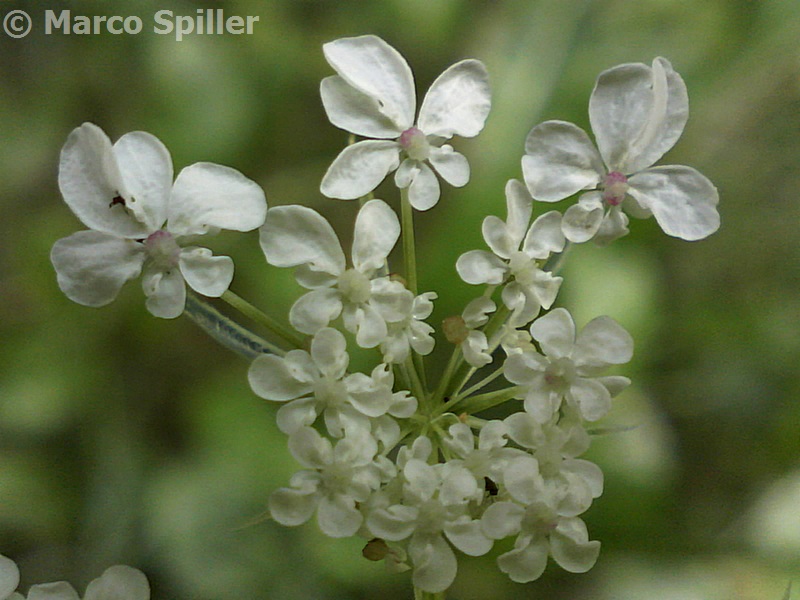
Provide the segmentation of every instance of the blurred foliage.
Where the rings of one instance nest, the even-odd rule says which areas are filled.
[[[475,57],[485,61],[493,80],[493,111],[481,137],[455,143],[470,159],[474,179],[464,190],[446,189],[440,205],[417,219],[424,262],[420,288],[440,291],[433,323],[458,311],[476,291],[456,279],[453,263],[461,252],[482,246],[479,221],[487,214],[504,215],[503,183],[521,175],[519,161],[528,129],[545,118],[570,120],[588,129],[587,102],[597,73],[615,64],[667,56],[689,85],[691,117],[684,136],[663,162],[693,165],[720,187],[723,228],[708,240],[694,244],[666,238],[652,221],[635,222],[632,234],[607,249],[577,247],[569,259],[560,303],[574,310],[579,323],[608,313],[632,331],[638,352],[625,372],[635,380],[604,425],[636,425],[632,431],[597,438],[591,454],[607,474],[606,491],[587,515],[590,533],[604,545],[599,563],[588,575],[574,576],[553,568],[539,581],[522,587],[508,581],[487,557],[462,561],[453,599],[745,600],[781,597],[787,580],[800,576],[800,183],[800,20],[796,0],[585,0],[177,1],[5,1],[0,10],[24,9],[34,17],[34,31],[24,40],[0,35],[0,493],[0,551],[20,563],[23,585],[64,578],[80,588],[114,562],[132,564],[149,574],[155,600],[170,598],[366,599],[411,597],[407,576],[386,576],[381,566],[362,560],[358,541],[330,541],[316,532],[314,524],[288,530],[262,519],[269,491],[286,484],[294,463],[274,423],[275,408],[254,396],[246,385],[246,363],[216,346],[186,320],[160,321],[147,315],[136,283],[127,285],[115,303],[97,310],[74,305],[59,292],[48,258],[51,243],[82,227],[59,198],[56,178],[59,150],[71,128],[93,120],[115,138],[137,128],[157,135],[170,150],[177,170],[198,160],[232,165],[265,187],[270,204],[303,203],[321,210],[349,240],[356,204],[322,199],[317,184],[347,137],[327,122],[318,97],[319,80],[330,73],[320,44],[339,37],[375,32],[400,50],[414,69],[420,97],[434,77],[458,58]],[[233,290],[282,319],[298,290],[290,275],[266,265],[254,234],[220,236],[213,247],[234,257],[237,269]],[[190,36],[181,41],[151,32],[153,13],[162,9],[191,16],[200,8],[223,8],[228,15],[259,15],[254,35]],[[46,9],[89,15],[140,15],[146,26],[140,35],[44,35],[43,16]],[[441,347],[428,362],[432,378],[447,354]],[[390,185],[378,192],[395,203]]]

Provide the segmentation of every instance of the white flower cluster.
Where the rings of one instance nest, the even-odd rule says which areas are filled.
[[[463,253],[455,268],[465,283],[483,286],[481,293],[441,326],[454,354],[435,386],[429,388],[423,360],[434,348],[434,329],[428,322],[437,293],[417,291],[412,216],[437,204],[441,194],[438,177],[459,188],[471,176],[466,158],[446,143],[455,135],[471,137],[482,131],[490,106],[488,76],[481,62],[466,59],[450,67],[432,84],[417,115],[413,75],[403,56],[380,38],[369,35],[326,43],[323,53],[336,74],[323,80],[320,94],[331,123],[363,138],[344,149],[322,178],[321,193],[336,199],[361,199],[348,258],[331,224],[315,210],[300,206],[267,207],[261,189],[234,170],[205,163],[184,169],[173,184],[169,154],[154,137],[142,133],[126,134],[113,146],[97,127],[86,124],[72,133],[62,153],[60,183],[66,202],[91,229],[57,242],[51,255],[63,291],[80,303],[97,306],[111,301],[125,281],[143,272],[149,311],[170,318],[183,311],[186,284],[204,296],[222,296],[232,279],[232,262],[197,247],[181,248],[184,237],[222,228],[245,231],[259,227],[261,247],[269,265],[293,268],[297,282],[307,290],[288,311],[291,327],[311,339],[284,352],[258,355],[249,368],[249,382],[257,396],[283,404],[276,414],[279,428],[288,436],[290,451],[303,468],[269,498],[272,519],[292,527],[315,517],[321,530],[330,537],[362,536],[367,542],[363,555],[398,570],[412,569],[415,588],[435,594],[449,588],[457,574],[457,550],[472,557],[487,554],[497,539],[513,538],[513,548],[499,555],[497,565],[516,583],[540,577],[550,557],[568,572],[586,572],[596,563],[601,543],[591,540],[581,516],[604,489],[601,469],[580,457],[590,446],[586,424],[603,418],[630,380],[606,371],[631,360],[634,340],[615,320],[601,315],[579,330],[566,308],[553,308],[563,279],[550,266],[570,243],[608,243],[628,232],[628,216],[653,216],[666,233],[692,241],[709,235],[719,226],[716,188],[689,166],[650,167],[677,141],[689,114],[685,85],[666,60],[617,66],[600,74],[589,105],[599,151],[579,127],[551,120],[529,132],[522,161],[523,181],[510,180],[506,187],[507,217],[486,216],[482,230],[488,249]],[[349,342],[374,351],[381,358],[369,373],[350,372]],[[388,203],[371,195],[393,169],[400,196],[402,220]],[[534,201],[556,202],[580,192],[582,196],[563,214],[553,209],[534,218]],[[516,410],[504,419],[485,420],[475,415],[509,401]],[[389,258],[402,237],[403,278],[389,268]]]
[[[98,578],[88,584],[83,600],[150,600],[150,587],[145,575],[138,570],[124,565],[117,565],[109,568]],[[10,559],[0,554],[0,600],[25,600],[26,596],[16,591],[19,584],[20,576],[18,566]],[[64,581],[34,585],[28,590],[27,600],[80,600],[80,597],[71,585]]]

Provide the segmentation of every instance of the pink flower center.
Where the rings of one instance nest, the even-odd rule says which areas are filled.
[[[611,171],[607,176],[601,187],[603,191],[603,200],[608,204],[612,206],[617,206],[622,202],[629,188],[627,181],[627,177],[621,173],[616,171]]]
[[[170,232],[163,230],[158,230],[150,235],[144,241],[148,257],[153,263],[164,270],[168,270],[178,265],[180,252],[180,247]]]
[[[410,159],[422,161],[428,159],[430,152],[430,145],[424,133],[416,127],[411,127],[403,132],[400,136],[398,140],[401,146],[406,152]]]

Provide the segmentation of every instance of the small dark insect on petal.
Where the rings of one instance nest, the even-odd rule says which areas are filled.
[[[125,199],[123,198],[118,194],[110,201],[109,208],[113,207],[115,205],[120,204],[124,207],[126,206]]]
[[[484,477],[485,481],[485,488],[489,496],[496,496],[499,491],[497,485],[493,480],[488,477]]]

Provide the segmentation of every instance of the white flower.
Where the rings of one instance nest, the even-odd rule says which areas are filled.
[[[416,410],[416,400],[401,393],[392,393],[393,375],[384,364],[377,365],[370,377],[362,373],[346,374],[349,359],[344,336],[334,328],[323,328],[312,339],[310,353],[303,350],[291,350],[283,357],[265,354],[258,357],[251,364],[248,375],[251,387],[256,394],[265,399],[282,402],[292,400],[278,411],[277,424],[284,433],[291,434],[300,428],[314,423],[319,414],[323,414],[329,434],[341,438],[347,430],[357,428],[369,431],[371,427],[370,418],[377,418],[391,412],[408,416]]]
[[[173,168],[169,152],[157,138],[143,131],[125,134],[113,145],[101,129],[90,123],[85,123],[71,132],[62,150],[59,171],[59,185],[65,201],[75,214],[90,230],[78,232],[55,243],[51,255],[60,288],[72,301],[89,306],[102,306],[113,301],[124,283],[142,274],[147,309],[156,317],[173,318],[181,315],[185,302],[185,283],[201,294],[218,298],[228,288],[233,276],[233,261],[228,257],[214,257],[208,249],[193,246],[181,247],[193,237],[223,229],[247,231],[260,227],[266,217],[266,200],[260,187],[234,169],[210,163],[197,163],[182,170],[173,183]]]
[[[457,567],[455,554],[445,538],[457,548],[469,556],[480,556],[491,550],[492,542],[481,530],[480,521],[471,518],[468,511],[468,502],[481,500],[483,492],[472,473],[457,461],[429,465],[424,459],[414,456],[405,460],[403,467],[403,503],[373,510],[367,518],[367,526],[374,535],[389,541],[408,540],[408,553],[414,566],[413,579],[415,587],[434,593],[447,589],[455,578]]]
[[[303,333],[314,334],[342,314],[346,330],[356,334],[356,341],[361,347],[370,348],[379,345],[388,335],[387,323],[404,321],[410,312],[414,296],[401,283],[380,275],[386,260],[400,235],[400,224],[394,211],[383,201],[375,199],[363,204],[356,219],[352,250],[352,268],[346,268],[345,256],[335,232],[328,222],[314,210],[296,205],[274,207],[268,211],[261,233],[261,245],[269,264],[281,267],[296,267],[295,276],[301,285],[312,291],[299,298],[291,308],[289,318],[292,325]]]
[[[489,319],[488,314],[496,310],[496,305],[489,297],[481,296],[468,303],[461,315],[446,318],[443,323],[443,331],[448,341],[460,346],[466,362],[477,369],[492,362],[492,357],[488,351],[489,343],[485,333],[476,329],[485,325]]]
[[[703,239],[719,228],[718,191],[707,178],[692,168],[684,166],[652,166],[677,142],[688,118],[688,98],[684,82],[666,59],[656,58],[650,67],[640,63],[623,64],[603,72],[598,78],[589,103],[590,122],[599,150],[595,148],[587,134],[574,124],[561,121],[547,121],[533,128],[526,141],[526,154],[521,161],[525,180],[534,199],[554,203],[582,190],[594,190],[582,195],[578,203],[566,211],[563,222],[564,233],[570,241],[583,242],[593,238],[599,242],[608,242],[627,233],[627,219],[622,206],[634,217],[653,216],[666,234],[688,240]]]
[[[318,524],[322,532],[331,537],[348,537],[356,534],[364,519],[356,503],[367,501],[373,490],[378,489],[382,480],[395,475],[391,463],[385,459],[375,462],[377,443],[366,431],[356,430],[350,432],[334,446],[311,427],[301,427],[289,437],[289,447],[292,454],[307,470],[296,473],[291,479],[291,487],[277,490],[271,494],[269,501],[270,513],[277,522],[289,526],[296,526],[306,522],[316,510]]]
[[[82,600],[150,600],[150,588],[146,577],[141,571],[124,565],[117,565],[109,568],[98,578],[90,582]],[[50,583],[33,585],[30,589],[28,595],[29,600],[79,600],[78,594],[69,583],[62,581]],[[26,600],[22,593],[14,592],[19,582],[19,572],[15,563],[0,554],[0,600]]]
[[[411,349],[421,355],[427,355],[433,350],[435,342],[432,336],[434,329],[423,320],[430,316],[433,310],[433,302],[437,297],[436,292],[426,292],[415,297],[408,313],[403,320],[386,324],[388,328],[387,336],[380,346],[385,361],[389,363],[401,363],[405,361]]]
[[[456,454],[468,470],[479,480],[487,484],[486,478],[490,479],[495,485],[503,485],[503,473],[509,461],[514,458],[525,454],[520,450],[506,447],[508,435],[508,429],[503,421],[493,420],[484,424],[479,433],[477,448],[475,442],[475,437],[469,426],[464,423],[456,423],[448,429],[449,437],[444,438],[444,442],[450,450]]]
[[[576,337],[575,324],[569,312],[560,307],[534,321],[530,329],[531,336],[539,343],[544,355],[534,351],[525,351],[509,355],[504,365],[504,374],[507,380],[524,387],[524,408],[540,423],[547,423],[559,409],[563,398],[587,421],[596,421],[610,410],[612,390],[615,394],[631,382],[625,377],[599,378],[599,374],[612,365],[623,364],[632,359],[633,341],[630,335],[610,317],[602,316],[591,320]]]
[[[484,218],[482,230],[485,241],[493,253],[480,250],[469,251],[460,256],[456,264],[457,271],[465,282],[475,285],[479,284],[498,285],[508,281],[502,292],[503,303],[513,312],[510,322],[516,327],[530,322],[538,313],[541,307],[549,308],[555,299],[563,279],[541,269],[541,263],[553,253],[561,252],[566,244],[561,229],[561,214],[554,210],[540,216],[528,227],[532,211],[532,200],[522,183],[516,180],[509,180],[505,188],[508,215],[506,223],[494,215]]]
[[[335,40],[322,46],[326,59],[338,74],[324,79],[321,84],[321,94],[324,107],[332,124],[351,133],[373,139],[358,142],[345,148],[329,168],[321,184],[321,193],[332,198],[353,199],[366,195],[377,187],[388,173],[396,169],[395,182],[399,188],[409,188],[410,205],[419,210],[426,210],[438,203],[440,188],[434,170],[452,186],[461,187],[468,182],[470,173],[467,159],[444,142],[456,135],[473,138],[482,130],[490,108],[490,93],[486,68],[477,60],[465,60],[452,65],[432,84],[424,99],[415,125],[416,96],[412,72],[403,57],[383,40],[373,35]]]
[[[490,505],[482,517],[481,524],[486,535],[494,539],[501,539],[517,533],[514,549],[499,556],[497,561],[499,568],[515,582],[524,583],[538,579],[545,569],[550,554],[564,570],[575,573],[586,572],[594,565],[599,554],[600,546],[599,541],[589,541],[586,526],[581,519],[564,512],[562,504],[567,492],[561,486],[546,482],[539,473],[537,460],[528,456],[514,460],[505,471],[505,484],[515,502],[501,501]]]

